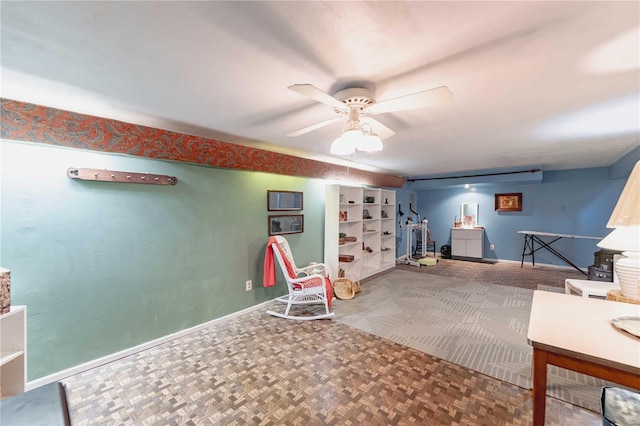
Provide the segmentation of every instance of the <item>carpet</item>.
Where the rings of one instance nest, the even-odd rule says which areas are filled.
[[[528,345],[526,337],[533,292],[529,289],[477,282],[472,280],[452,278],[422,274],[398,269],[366,281],[361,292],[352,300],[337,300],[335,304],[336,320],[344,324],[393,341],[498,379],[527,389],[531,389],[531,372],[532,348]],[[607,382],[567,370],[549,366],[547,394],[578,406],[599,412],[599,402],[600,390]],[[543,290],[562,291],[561,289],[544,286]]]

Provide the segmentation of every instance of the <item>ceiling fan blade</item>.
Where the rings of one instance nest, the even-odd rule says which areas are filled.
[[[395,132],[377,120],[371,117],[363,117],[361,120],[362,123],[367,123],[371,126],[373,131],[382,139],[386,139],[396,134]]]
[[[342,115],[341,117],[323,121],[315,124],[293,132],[286,135],[289,137],[296,137],[307,133],[328,125],[333,123],[345,119]]]
[[[287,88],[289,89],[319,102],[341,110],[347,110],[347,105],[310,84],[295,84]]]
[[[453,95],[447,86],[443,86],[432,89],[376,103],[366,109],[367,112],[376,114],[428,107],[450,103]]]

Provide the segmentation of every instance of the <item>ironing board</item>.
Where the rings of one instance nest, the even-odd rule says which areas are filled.
[[[601,240],[602,237],[585,236],[535,231],[529,231],[523,230],[517,232],[524,235],[524,243],[521,261],[521,269],[523,266],[525,256],[532,256],[532,264],[535,265],[535,252],[541,249],[545,249],[577,270],[586,275],[587,273],[578,267],[565,256],[553,247],[550,245],[563,238],[584,239]],[[539,244],[539,248],[534,248],[535,241]],[[551,241],[546,242],[541,239],[544,238],[551,239]]]

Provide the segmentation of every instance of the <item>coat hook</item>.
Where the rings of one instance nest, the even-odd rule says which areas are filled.
[[[177,183],[177,178],[172,176],[152,174],[148,172],[142,173],[137,173],[104,169],[98,169],[76,168],[71,167],[66,170],[68,178],[96,181],[125,182],[143,184],[156,184],[163,185],[167,184],[174,185]]]

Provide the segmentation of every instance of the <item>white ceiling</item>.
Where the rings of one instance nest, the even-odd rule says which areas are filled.
[[[376,119],[397,132],[384,142],[385,151],[346,158],[366,169],[408,176],[416,176],[498,168],[538,166],[546,170],[607,166],[640,144],[640,2],[112,2],[1,2],[2,97],[14,99],[294,154],[344,164],[345,158],[329,156],[329,146],[343,126],[340,122],[293,139],[285,134],[336,116],[332,109],[286,89],[294,83],[309,83],[332,94],[358,80],[374,86],[379,101],[445,85],[454,93],[452,105],[377,115]]]

